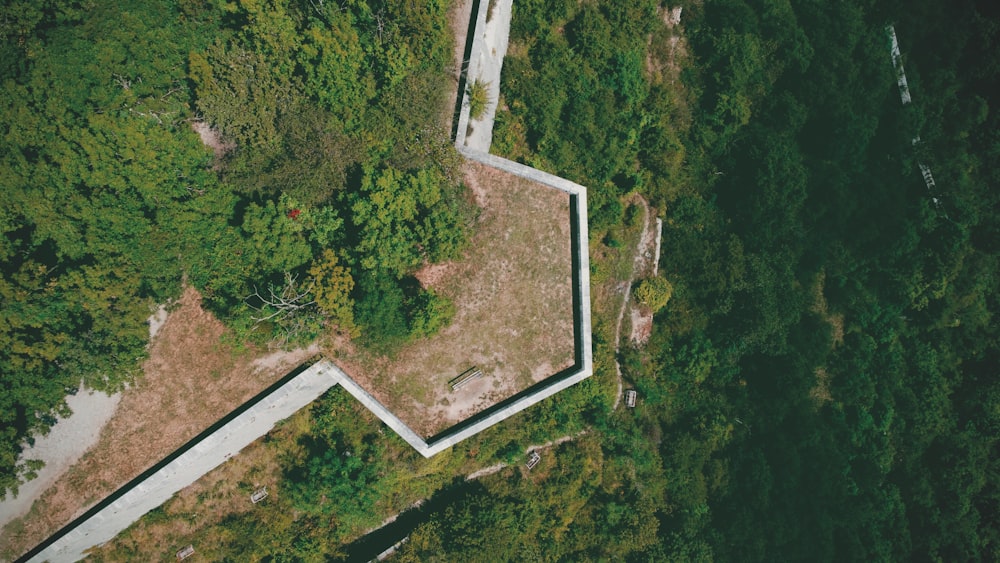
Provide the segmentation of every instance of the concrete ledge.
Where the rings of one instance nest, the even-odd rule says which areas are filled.
[[[412,447],[426,457],[430,457],[429,449],[425,441],[383,405],[339,368],[329,362],[324,362],[334,371],[339,374],[339,381],[343,389],[347,391],[394,431]]]
[[[112,539],[149,511],[161,505],[174,495],[272,429],[274,425],[310,403],[339,382],[328,363],[320,362],[288,376],[194,439],[95,506],[24,556],[23,560],[35,562],[72,562],[83,558],[88,550]]]

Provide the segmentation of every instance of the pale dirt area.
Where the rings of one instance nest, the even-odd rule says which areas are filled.
[[[50,487],[33,506],[29,514],[8,524],[0,537],[0,559],[10,559],[37,544],[97,502],[157,462],[316,353],[316,349],[266,354],[254,349],[239,349],[225,341],[226,330],[220,321],[202,308],[200,295],[189,287],[152,340],[149,358],[143,366],[145,374],[134,386],[123,392],[117,411],[101,432],[98,443]]]
[[[467,183],[482,208],[469,247],[461,261],[428,267],[416,275],[421,282],[453,300],[458,308],[452,324],[435,336],[408,344],[392,358],[366,356],[361,352],[342,349],[328,353],[353,378],[419,434],[430,436],[572,365],[574,354],[574,333],[572,303],[572,266],[568,194],[469,161],[463,168]],[[447,382],[475,365],[485,374],[453,393]]]
[[[631,331],[630,332],[630,342],[635,346],[641,346],[645,344],[651,335],[653,323],[653,316],[652,312],[645,308],[633,304],[629,309]]]
[[[842,344],[844,335],[844,314],[835,314],[830,311],[824,292],[826,275],[825,270],[821,270],[817,275],[812,287],[813,295],[812,311],[822,317],[831,326],[831,338],[829,346],[831,350]],[[810,391],[810,397],[817,408],[833,399],[829,388],[831,379],[834,374],[829,373],[826,366],[819,366],[814,370],[815,380],[814,386]]]
[[[235,144],[222,141],[220,133],[204,121],[194,121],[191,125],[192,129],[198,134],[203,144],[212,149],[217,163],[230,151],[237,147]]]
[[[672,84],[680,79],[681,62],[689,54],[688,46],[680,25],[681,21],[682,8],[678,7],[671,9],[661,7],[657,10],[664,24],[663,37],[657,37],[656,33],[650,35],[647,39],[647,48],[646,69],[653,81],[665,81]]]
[[[161,305],[148,319],[150,334],[150,342],[152,343],[161,328],[162,328],[166,321],[168,316],[168,311],[166,305]]]
[[[648,204],[641,198],[635,198],[642,203],[644,211],[644,223],[641,237],[637,246],[633,268],[633,280],[655,275],[658,267],[658,246],[659,230],[653,226],[659,226],[660,222],[652,219]],[[647,342],[652,330],[653,314],[646,308],[641,306],[633,300],[628,300],[630,327],[629,341],[636,346],[642,346]]]
[[[121,394],[108,395],[81,387],[77,394],[66,397],[66,402],[72,413],[69,417],[59,419],[46,436],[36,437],[33,447],[24,449],[22,459],[39,459],[46,465],[37,472],[36,478],[19,487],[18,496],[8,495],[7,499],[0,503],[0,527],[26,513],[38,497],[43,493],[98,440],[102,428],[113,416],[121,398]]]

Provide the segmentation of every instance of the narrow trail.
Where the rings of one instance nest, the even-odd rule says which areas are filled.
[[[624,298],[617,319],[614,341],[615,345],[614,353],[617,384],[617,391],[612,411],[616,411],[621,403],[623,388],[623,377],[619,357],[621,338],[621,330],[623,318],[628,307],[631,294],[631,287],[638,272],[642,271],[646,267],[647,259],[643,250],[650,245],[650,211],[648,203],[641,195],[634,195],[631,202],[641,204],[643,211],[643,230],[638,242],[633,261],[633,266],[629,279],[624,285]],[[657,250],[659,246],[657,242]]]

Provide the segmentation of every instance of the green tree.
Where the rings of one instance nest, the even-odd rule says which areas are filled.
[[[354,301],[349,297],[355,285],[349,269],[339,264],[339,259],[332,250],[327,249],[323,251],[321,260],[315,261],[310,269],[309,274],[314,282],[313,292],[315,301],[320,310],[335,324],[341,329],[350,332],[355,331],[353,312]]]
[[[655,313],[667,305],[673,293],[673,287],[668,280],[659,276],[652,276],[642,280],[635,291],[635,297],[638,303],[650,309]]]

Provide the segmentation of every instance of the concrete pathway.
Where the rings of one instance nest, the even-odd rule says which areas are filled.
[[[468,114],[468,103],[466,98],[462,113],[465,119],[460,119],[458,136],[462,141],[462,147],[472,150],[488,153],[492,142],[492,133],[500,90],[500,83],[503,60],[507,51],[512,4],[512,0],[497,0],[493,8],[492,17],[487,21],[489,0],[482,0],[478,18],[467,74],[467,89],[473,82],[480,81],[487,84],[488,102],[485,114],[480,119],[472,119]]]
[[[275,424],[312,402],[339,382],[339,375],[328,362],[319,362],[291,378],[257,402],[249,405],[222,426],[195,440],[96,506],[41,545],[30,552],[25,559],[32,562],[72,562],[83,558],[89,548],[108,542],[149,511],[165,502],[177,492],[193,483],[204,474],[223,463],[252,442],[271,430]]]

